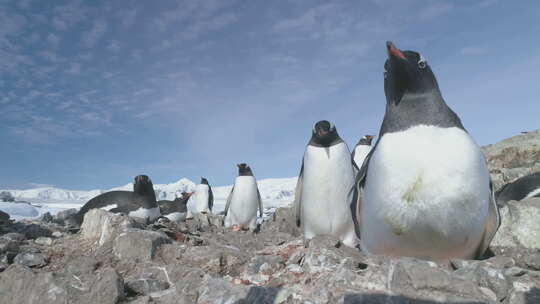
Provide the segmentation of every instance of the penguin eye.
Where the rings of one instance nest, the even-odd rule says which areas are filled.
[[[384,71],[384,79],[387,79],[387,71]]]
[[[427,62],[425,58],[424,58],[421,54],[418,62],[418,66],[421,70],[422,69],[426,68],[427,64]]]

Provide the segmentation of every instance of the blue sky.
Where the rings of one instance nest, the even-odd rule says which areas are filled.
[[[231,184],[237,172],[235,164],[241,162],[250,164],[257,178],[288,177],[298,173],[303,152],[314,123],[322,119],[332,120],[351,149],[363,134],[377,134],[384,113],[383,66],[386,57],[384,41],[392,39],[399,48],[419,51],[428,61],[437,76],[444,97],[479,144],[489,144],[524,131],[539,128],[538,72],[540,67],[540,5],[538,1],[467,0],[275,1],[196,0],[188,1],[76,1],[0,0],[0,188],[28,188],[44,184],[71,189],[107,188],[127,183],[137,174],[147,174],[157,183],[168,183],[184,177],[197,181],[203,175],[214,185]]]

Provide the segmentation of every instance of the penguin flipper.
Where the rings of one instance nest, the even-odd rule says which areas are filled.
[[[300,227],[301,223],[301,198],[303,182],[303,174],[304,162],[302,159],[302,164],[295,191],[295,197],[293,205],[295,206],[296,216],[296,223],[297,227]]]
[[[212,189],[211,188],[209,184],[209,197],[208,206],[210,211],[213,212],[213,205],[214,201]]]
[[[262,219],[263,216],[263,209],[261,196],[258,188],[257,187],[258,202],[259,214]]]
[[[350,208],[356,235],[360,240],[360,223],[359,218],[361,218],[362,195],[363,189],[367,176],[367,172],[370,159],[377,147],[379,140],[377,142],[366,156],[360,168],[358,169],[354,184],[350,192],[352,192],[352,199],[350,204]],[[353,166],[358,168],[353,159],[352,158]]]
[[[232,202],[232,197],[234,189],[234,185],[230,192],[226,202],[225,210],[224,211],[224,215],[227,216],[228,210],[230,206],[231,200]]]
[[[501,224],[501,219],[498,206],[495,197],[495,193],[491,179],[490,180],[490,197],[488,211],[488,216],[482,240],[478,249],[477,253],[477,257],[481,257],[485,253]]]
[[[354,159],[355,158],[356,146],[355,146],[351,154],[351,160],[353,167],[356,170],[353,172],[358,172],[360,169],[356,163]]]

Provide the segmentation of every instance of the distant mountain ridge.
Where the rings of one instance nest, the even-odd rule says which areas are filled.
[[[69,190],[53,187],[47,187],[22,190],[0,190],[0,192],[5,191],[10,193],[18,200],[23,200],[28,199],[50,201],[48,200],[61,201],[70,201],[76,203],[83,203],[102,193],[115,190],[125,190],[130,191],[134,188],[132,182],[125,185],[112,188],[108,190],[98,190],[100,189],[86,191],[78,190]],[[264,179],[258,181],[259,188],[263,200],[293,200],[297,177],[292,178],[286,178]],[[182,178],[174,183],[166,184],[155,184],[154,189],[158,200],[166,199],[171,200],[178,196],[184,191],[190,192],[194,190],[196,184],[192,181],[186,178]],[[214,193],[214,197],[219,200],[225,200],[233,185],[228,186],[212,187]]]

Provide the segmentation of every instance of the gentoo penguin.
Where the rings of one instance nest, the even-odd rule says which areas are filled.
[[[263,211],[262,202],[255,177],[254,177],[251,169],[245,162],[237,165],[239,169],[239,175],[236,177],[234,185],[226,201],[224,224],[225,222],[225,227],[233,227],[233,230],[238,230],[248,228],[254,230],[257,226],[257,210],[259,210],[259,216],[262,217]]]
[[[350,190],[354,184],[353,164],[348,146],[340,137],[334,125],[325,120],[316,123],[312,131],[312,135],[305,151],[295,193],[296,221],[298,227],[303,226],[304,239],[308,240],[317,235],[330,235],[335,237],[351,248],[359,245],[350,208],[351,196]]]
[[[196,187],[192,200],[194,204],[194,212],[201,213],[207,213],[208,211],[212,212],[213,206],[213,195],[212,190],[209,184],[207,179],[201,176],[201,182]]]
[[[464,128],[458,116],[448,106],[443,99],[434,75],[425,58],[415,51],[400,51],[391,42],[387,42],[388,59],[385,63],[384,86],[387,103],[386,111],[377,142],[365,160],[357,176],[355,196],[352,206],[355,222],[359,224],[361,247],[365,252],[394,256],[405,256],[441,260],[456,258],[467,259],[480,257],[486,251],[500,224],[500,218],[485,158],[478,146]]]
[[[161,215],[167,218],[171,221],[176,222],[184,221],[187,216],[187,203],[189,199],[193,193],[182,192],[182,197],[177,198],[173,201],[167,200],[161,200],[157,202],[158,206],[159,206]]]
[[[501,189],[497,191],[495,195],[497,202],[499,206],[504,206],[508,201],[513,200],[519,201],[523,199],[534,197],[540,197],[540,172],[536,172],[522,177],[511,183],[504,185]]]
[[[145,219],[152,221],[156,219],[160,216],[160,211],[157,204],[152,182],[148,176],[144,175],[139,175],[134,178],[133,192],[129,191],[112,191],[101,194],[89,200],[68,222],[72,224],[80,225],[83,220],[84,214],[91,209],[98,208],[105,209],[114,213],[124,213],[133,217]]]
[[[351,156],[357,169],[361,167],[364,160],[367,155],[370,151],[372,147],[371,145],[373,140],[374,136],[370,135],[364,135],[359,141],[356,145],[353,151]]]

